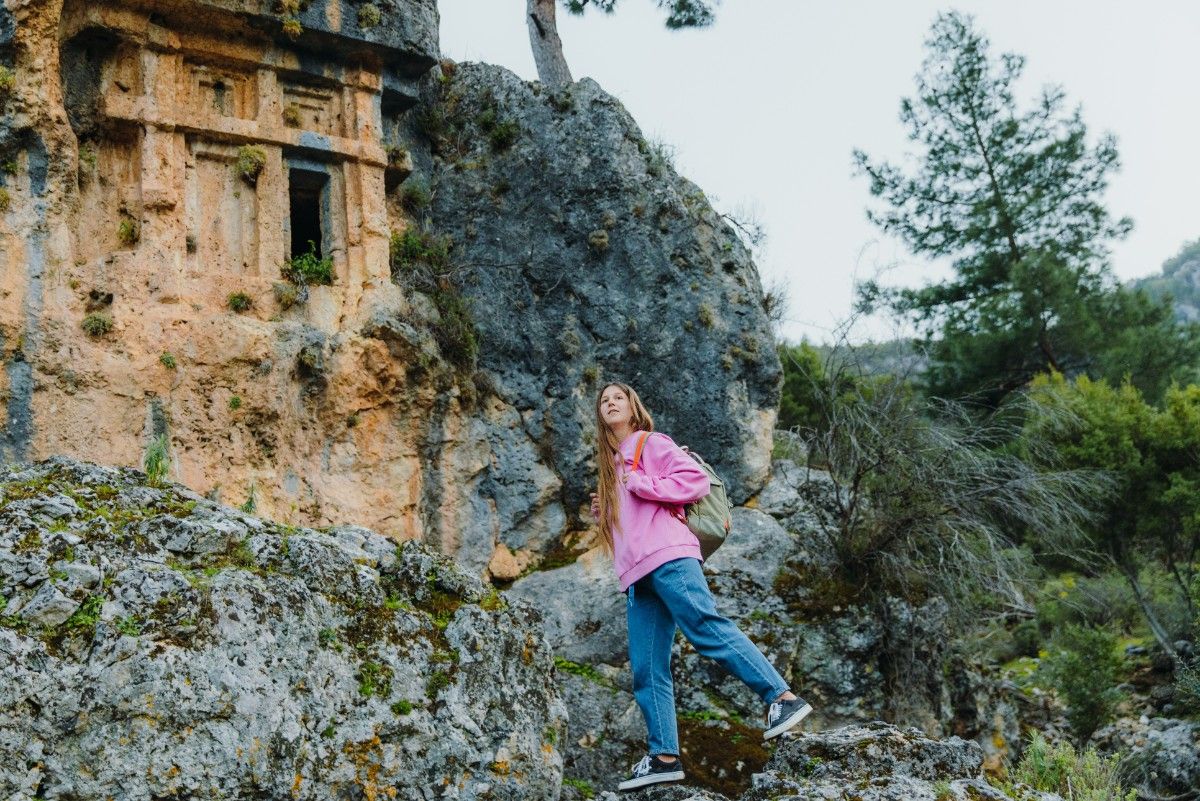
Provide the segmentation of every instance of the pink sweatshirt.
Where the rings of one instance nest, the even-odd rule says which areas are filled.
[[[711,488],[709,476],[698,463],[662,432],[650,433],[643,447],[637,471],[629,474],[627,483],[621,482],[621,475],[630,471],[640,432],[635,430],[622,441],[616,459],[620,530],[613,530],[614,566],[623,592],[633,583],[667,562],[684,557],[702,558],[698,540],[685,523],[679,519],[683,504],[691,503],[707,495]]]

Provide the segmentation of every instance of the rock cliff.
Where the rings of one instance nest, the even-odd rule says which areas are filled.
[[[781,375],[768,330],[757,272],[740,242],[699,191],[650,148],[620,103],[587,80],[554,97],[500,69],[481,65],[437,67],[437,9],[431,0],[238,0],[32,0],[0,9],[0,245],[6,271],[0,298],[0,393],[7,413],[0,448],[9,462],[59,454],[135,466],[155,438],[166,438],[171,478],[211,498],[254,506],[277,521],[304,525],[360,524],[396,539],[424,539],[478,574],[511,580],[581,534],[591,470],[591,405],[598,382],[619,377],[640,386],[664,429],[713,458],[741,500],[764,482]]]

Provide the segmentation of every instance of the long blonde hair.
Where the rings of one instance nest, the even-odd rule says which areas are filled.
[[[605,421],[602,414],[601,403],[605,390],[615,387],[626,393],[632,414],[631,425],[633,431],[654,431],[653,419],[636,392],[627,384],[619,382],[609,382],[600,388],[596,396],[594,411],[596,422],[596,461],[598,472],[598,496],[600,533],[608,554],[613,554],[613,530],[621,531],[616,486],[617,478],[614,460],[618,452],[620,441]]]

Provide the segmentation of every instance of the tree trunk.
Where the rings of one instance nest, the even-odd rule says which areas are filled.
[[[548,88],[555,90],[562,89],[573,82],[569,69],[564,57],[555,19],[555,0],[527,0],[527,20],[532,52],[540,81]]]
[[[1115,564],[1125,577],[1146,620],[1152,633],[1160,646],[1178,668],[1181,663],[1180,658],[1174,648],[1167,633],[1155,614],[1139,582],[1136,569],[1120,560],[1114,560]]]

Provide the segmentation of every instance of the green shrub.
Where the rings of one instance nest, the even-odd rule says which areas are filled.
[[[117,232],[118,240],[123,246],[130,247],[134,245],[140,238],[140,233],[138,225],[131,219],[125,218],[119,223]]]
[[[378,26],[382,20],[382,14],[378,7],[369,3],[362,6],[358,12],[358,17],[359,27],[364,30]]]
[[[488,134],[489,142],[493,150],[499,151],[506,150],[514,144],[520,131],[519,124],[514,120],[510,119],[496,123]]]
[[[427,186],[423,182],[408,180],[401,186],[400,202],[402,207],[411,214],[416,215],[430,205],[431,197]]]
[[[285,124],[290,127],[300,127],[302,122],[301,111],[299,104],[293,102],[284,107],[282,111],[282,117]]]
[[[242,400],[240,396],[234,395],[229,399],[228,403],[228,407],[231,411],[235,411],[241,408],[242,404]]]
[[[332,258],[328,256],[322,257],[317,254],[315,242],[309,239],[310,250],[304,253],[294,256],[285,263],[282,272],[283,277],[297,284],[319,284],[330,285],[333,281],[333,267]]]
[[[258,178],[265,166],[267,158],[265,150],[260,147],[247,145],[239,148],[236,167],[239,174],[249,185],[256,185]]]
[[[410,226],[402,232],[393,233],[390,244],[392,278],[404,286],[428,295],[437,308],[441,319],[433,333],[444,356],[450,361],[461,366],[473,366],[478,354],[478,337],[471,314],[469,301],[458,288],[458,272],[450,260],[451,239]]]
[[[153,439],[147,449],[143,459],[143,467],[148,479],[148,483],[152,486],[157,486],[162,483],[169,469],[168,438],[166,434],[161,434]]]
[[[1058,793],[1067,801],[1137,801],[1137,790],[1124,791],[1119,781],[1118,756],[1101,758],[1092,747],[1079,754],[1068,744],[1049,745],[1040,732],[1034,730],[1017,766],[1008,770],[1008,781],[1000,784],[1000,788],[1015,797],[1021,797],[1014,785],[1024,784],[1040,792]]]
[[[0,212],[4,212],[8,211],[11,205],[11,196],[7,188],[0,187]]]
[[[113,326],[113,319],[108,313],[102,312],[95,312],[85,316],[81,324],[82,329],[90,336],[95,337],[103,336],[112,330]]]
[[[80,606],[62,625],[65,631],[90,631],[94,629],[100,618],[100,614],[103,604],[103,598],[98,595],[88,595]]]
[[[609,235],[606,230],[598,229],[591,232],[588,237],[588,243],[590,248],[595,251],[601,252],[606,251],[609,247]]]
[[[12,69],[5,66],[0,66],[0,94],[8,95],[15,86],[15,74]]]
[[[168,352],[163,352],[159,358],[159,362],[168,369],[172,370],[176,369],[177,365],[176,360],[172,354]]]
[[[288,16],[283,20],[282,31],[293,41],[297,39],[303,33],[303,28],[298,18],[292,16]]]
[[[244,292],[239,291],[227,295],[227,304],[230,309],[239,313],[246,311],[253,307],[253,301],[251,297]]]
[[[1116,687],[1123,662],[1118,655],[1116,638],[1106,630],[1070,624],[1058,633],[1039,669],[1067,705],[1067,719],[1080,742],[1085,742],[1092,733],[1110,720],[1122,695]]]

